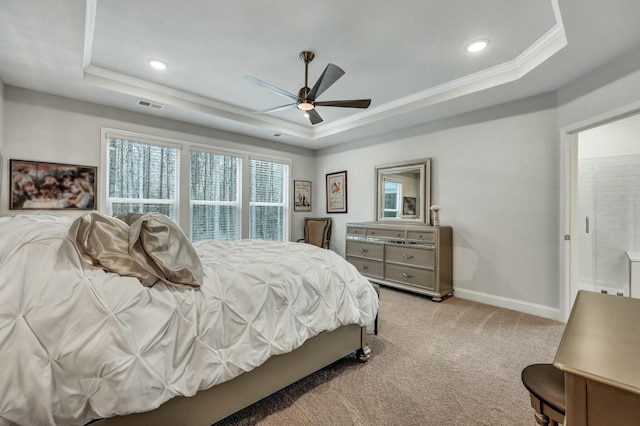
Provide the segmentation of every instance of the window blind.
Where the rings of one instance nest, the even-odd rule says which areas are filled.
[[[194,242],[205,239],[226,240],[234,240],[239,239],[241,218],[240,190],[241,186],[241,158],[233,156],[193,150],[191,154],[190,164],[191,222],[191,237]]]
[[[281,163],[257,159],[250,159],[250,200],[249,204],[250,210],[250,238],[272,240],[288,240],[289,194],[289,165]]]
[[[126,214],[130,212],[160,212],[177,221],[178,217],[178,186],[179,150],[176,148],[111,137],[108,142],[107,162],[108,166],[106,211],[111,215]]]
[[[245,152],[212,148],[207,146],[145,135],[104,129],[103,160],[105,175],[105,213],[112,215],[125,214],[131,212],[160,212],[170,217],[189,233],[193,241],[208,239],[225,240],[235,240],[241,238],[256,238],[287,241],[289,237],[289,215],[290,164],[286,159],[278,160],[273,158],[252,156]],[[189,207],[189,214],[179,214],[180,208]]]

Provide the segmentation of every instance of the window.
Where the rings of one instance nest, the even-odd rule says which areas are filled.
[[[106,205],[107,214],[112,215],[125,214],[131,212],[160,212],[177,221],[178,217],[178,180],[179,150],[174,147],[155,145],[141,142],[109,137],[107,153],[107,179],[108,183]]]
[[[240,237],[241,209],[240,189],[241,175],[241,158],[234,156],[194,150],[191,152],[190,165],[191,221],[191,240],[196,241],[205,239],[226,240],[236,240]]]
[[[286,164],[262,160],[250,159],[250,238],[256,238],[270,240],[288,240],[288,228],[289,206],[288,199],[289,177],[289,166]]]
[[[125,214],[131,212],[160,212],[170,217],[196,241],[207,239],[224,240],[234,240],[242,238],[254,238],[285,241],[289,239],[289,182],[290,161],[268,157],[250,157],[248,153],[226,149],[217,149],[207,145],[197,144],[103,128],[103,153],[102,164],[106,174],[102,188],[99,192],[107,214],[112,215]]]
[[[402,183],[386,179],[384,181],[384,192],[385,196],[384,203],[384,217],[401,217],[402,195]]]

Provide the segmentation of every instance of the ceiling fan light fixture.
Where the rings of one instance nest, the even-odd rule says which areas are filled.
[[[488,40],[484,39],[479,39],[481,40],[476,40],[472,42],[467,45],[466,50],[471,53],[476,53],[481,51],[485,49],[488,45]]]
[[[307,101],[303,101],[303,102],[298,103],[297,108],[304,111],[309,111],[313,109],[314,109],[314,104]]]
[[[245,79],[257,85],[267,89],[290,100],[290,103],[272,108],[255,112],[260,114],[270,113],[287,109],[294,108],[304,112],[304,116],[308,118],[312,125],[315,125],[323,122],[322,118],[315,108],[316,106],[331,107],[354,108],[368,108],[372,99],[341,100],[327,101],[317,101],[318,96],[335,83],[345,72],[339,67],[333,64],[329,63],[316,82],[310,90],[308,84],[308,67],[309,63],[314,57],[314,53],[309,51],[303,51],[299,56],[305,64],[305,74],[304,85],[298,92],[297,96],[270,84],[250,76],[245,76]]]

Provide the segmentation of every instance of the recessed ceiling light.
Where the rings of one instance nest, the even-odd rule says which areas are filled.
[[[470,43],[467,47],[467,51],[472,53],[479,52],[483,50],[487,47],[488,43],[488,40],[484,39],[482,40],[477,40]]]
[[[164,70],[167,68],[167,64],[164,62],[158,59],[149,59],[148,62],[149,65],[155,69],[160,70]]]

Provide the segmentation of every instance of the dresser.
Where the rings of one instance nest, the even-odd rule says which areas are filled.
[[[384,285],[431,296],[434,301],[440,301],[445,297],[453,294],[452,275],[452,228],[447,226],[437,227],[420,224],[405,224],[381,222],[363,222],[359,223],[348,223],[346,233],[346,259],[357,268],[359,272],[371,281]]]

